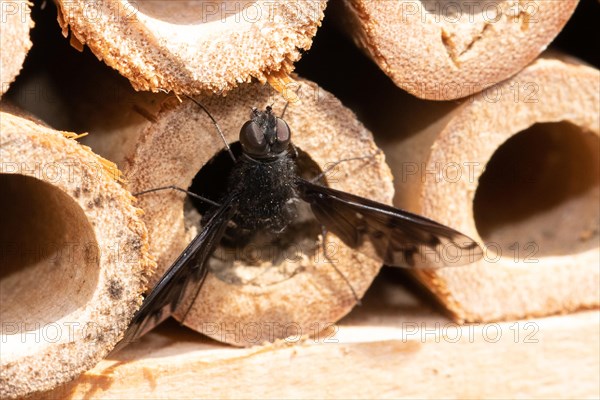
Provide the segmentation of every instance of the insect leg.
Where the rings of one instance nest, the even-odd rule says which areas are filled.
[[[199,283],[196,291],[194,296],[182,318],[180,322],[182,324],[184,323],[189,313],[196,301],[200,292],[200,290],[204,281],[205,280],[208,273],[208,267],[203,265],[203,266],[199,267],[203,269],[201,271],[201,275],[199,278]]]
[[[299,155],[297,148],[293,143],[290,143],[290,146],[292,150],[291,155],[291,156],[293,159],[297,159]]]
[[[360,306],[362,304],[360,299],[357,295],[352,285],[346,276],[339,270],[335,264],[327,254],[327,243],[326,238],[328,233],[327,228],[323,225],[321,225],[322,237],[322,249],[324,257],[328,260],[329,263],[334,269],[342,278],[346,283],[350,289],[356,301],[356,304]]]
[[[308,182],[315,183],[319,181],[328,173],[340,164],[344,162],[353,161],[358,160],[371,159],[376,155],[367,155],[363,156],[353,157],[341,159],[331,164],[322,172],[313,178]]]
[[[185,193],[191,197],[198,199],[214,206],[220,207],[220,204],[212,200],[196,194],[182,188],[175,186],[171,185],[169,186],[161,187],[150,189],[132,194],[137,197],[138,196],[146,194],[163,190],[174,190],[179,191]]]

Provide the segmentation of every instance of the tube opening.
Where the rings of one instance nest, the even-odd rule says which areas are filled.
[[[183,1],[166,1],[142,0],[134,3],[126,3],[131,9],[158,20],[178,25],[196,25],[214,22],[224,22],[228,19],[232,19],[239,23],[244,21],[255,22],[261,17],[263,13],[268,13],[269,7],[273,8],[273,5],[263,4],[261,2],[253,1],[225,0],[221,1],[207,0]]]
[[[518,262],[536,262],[540,257],[567,255],[592,249],[598,245],[600,212],[600,141],[598,136],[568,122],[538,123],[512,137],[497,149],[479,180],[479,184],[474,200],[474,216],[478,231],[488,248],[502,256],[514,258]]]
[[[45,182],[28,176],[13,174],[0,174],[0,219],[3,223],[0,227],[0,321],[3,335],[13,335],[25,332],[42,330],[49,325],[68,316],[84,306],[90,300],[97,285],[99,269],[98,244],[92,228],[83,211],[76,202],[61,190]]]

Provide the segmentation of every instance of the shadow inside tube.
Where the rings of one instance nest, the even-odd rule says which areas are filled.
[[[588,250],[597,246],[598,242],[600,210],[598,205],[600,200],[600,149],[598,135],[586,131],[566,121],[553,123],[538,123],[507,140],[494,154],[480,179],[474,202],[474,212],[477,229],[486,243],[490,242],[501,248],[503,254],[512,254],[516,251],[529,251],[536,256],[565,255]]]

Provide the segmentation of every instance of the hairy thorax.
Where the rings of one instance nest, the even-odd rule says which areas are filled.
[[[230,176],[229,185],[230,191],[239,193],[239,202],[237,215],[233,219],[238,228],[253,231],[265,229],[275,232],[281,232],[296,216],[296,165],[293,159],[286,153],[276,158],[268,160],[255,160],[244,155],[235,166]]]

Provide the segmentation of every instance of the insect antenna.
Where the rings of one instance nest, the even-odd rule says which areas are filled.
[[[192,101],[204,111],[209,117],[215,126],[230,156],[234,163],[236,162],[236,158],[231,149],[221,129],[216,120],[204,105],[190,96],[186,95],[185,95],[188,99]]]

